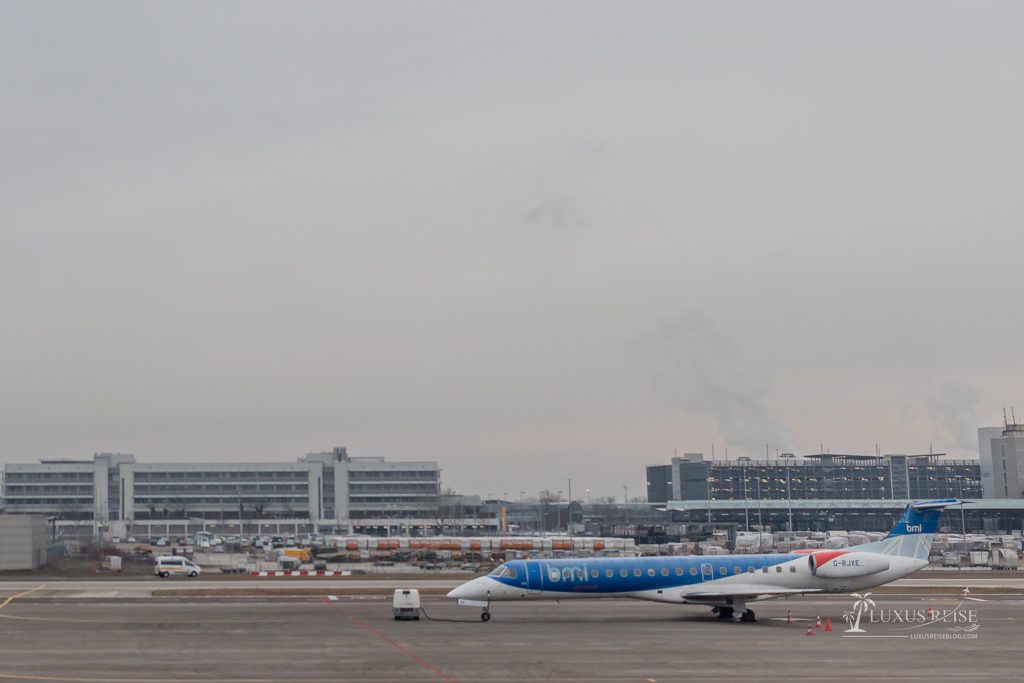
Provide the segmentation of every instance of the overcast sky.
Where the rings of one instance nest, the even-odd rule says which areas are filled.
[[[758,456],[766,452],[927,452],[975,455],[977,425],[1001,423],[1003,406],[1024,406],[1021,297],[1024,133],[1024,3],[928,2],[476,2],[2,3],[0,21],[0,464],[119,450],[149,461],[288,459],[343,444],[353,454],[439,461],[447,486],[486,496],[567,488],[579,495],[641,494],[645,465],[668,462],[674,451]]]

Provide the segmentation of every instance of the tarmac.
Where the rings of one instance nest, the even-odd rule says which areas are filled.
[[[191,578],[180,577],[163,579],[153,576],[93,579],[71,579],[52,577],[41,574],[36,579],[0,579],[0,601],[8,595],[44,585],[43,595],[59,595],[63,597],[120,597],[129,598],[150,597],[178,591],[196,591],[227,592],[241,589],[248,593],[277,592],[283,589],[301,589],[305,592],[320,593],[384,593],[396,587],[416,588],[428,593],[443,594],[475,576],[471,574],[457,577],[432,578],[340,577],[251,577],[231,578],[222,576]],[[885,591],[905,589],[909,592],[921,589],[960,589],[969,585],[972,590],[1006,591],[1024,591],[1024,577],[1019,574],[989,578],[985,574],[972,572],[951,573],[947,575],[900,579],[886,585]]]
[[[321,596],[228,598],[69,597],[63,592],[15,593],[4,583],[0,611],[0,681],[216,683],[443,681],[477,682],[514,681],[623,681],[651,683],[685,680],[1003,680],[1023,677],[1019,653],[1024,602],[1021,595],[965,596],[954,590],[945,595],[874,595],[876,610],[974,610],[973,633],[958,625],[932,623],[925,626],[872,622],[866,612],[862,617],[862,633],[845,633],[853,625],[842,618],[854,608],[850,596],[816,596],[756,603],[757,624],[717,620],[706,607],[665,605],[625,600],[602,600],[493,604],[491,622],[480,622],[480,608],[463,607],[441,598],[424,600],[428,620],[396,622],[386,597],[334,595],[326,584]],[[813,628],[816,615],[830,619],[833,632]]]

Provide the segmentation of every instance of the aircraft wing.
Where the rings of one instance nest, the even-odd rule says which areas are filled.
[[[789,588],[750,584],[734,584],[720,587],[714,590],[694,591],[682,594],[684,599],[694,601],[706,600],[713,601],[728,597],[742,597],[746,598],[769,597],[776,597],[808,593],[821,592],[823,589],[799,588]]]

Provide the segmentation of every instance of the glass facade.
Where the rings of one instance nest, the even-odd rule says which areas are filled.
[[[663,481],[679,481],[679,500],[816,500],[925,499],[955,497],[977,498],[982,495],[980,461],[943,459],[940,455],[906,455],[860,456],[822,454],[800,458],[783,458],[775,460],[749,460],[709,461],[675,458],[670,466],[647,467],[648,497],[651,502],[667,502],[666,492],[672,488]]]

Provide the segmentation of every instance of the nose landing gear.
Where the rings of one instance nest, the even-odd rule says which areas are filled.
[[[481,621],[485,622],[485,623],[489,621],[491,617],[490,610],[490,590],[487,593],[487,600],[485,605],[481,614]]]

